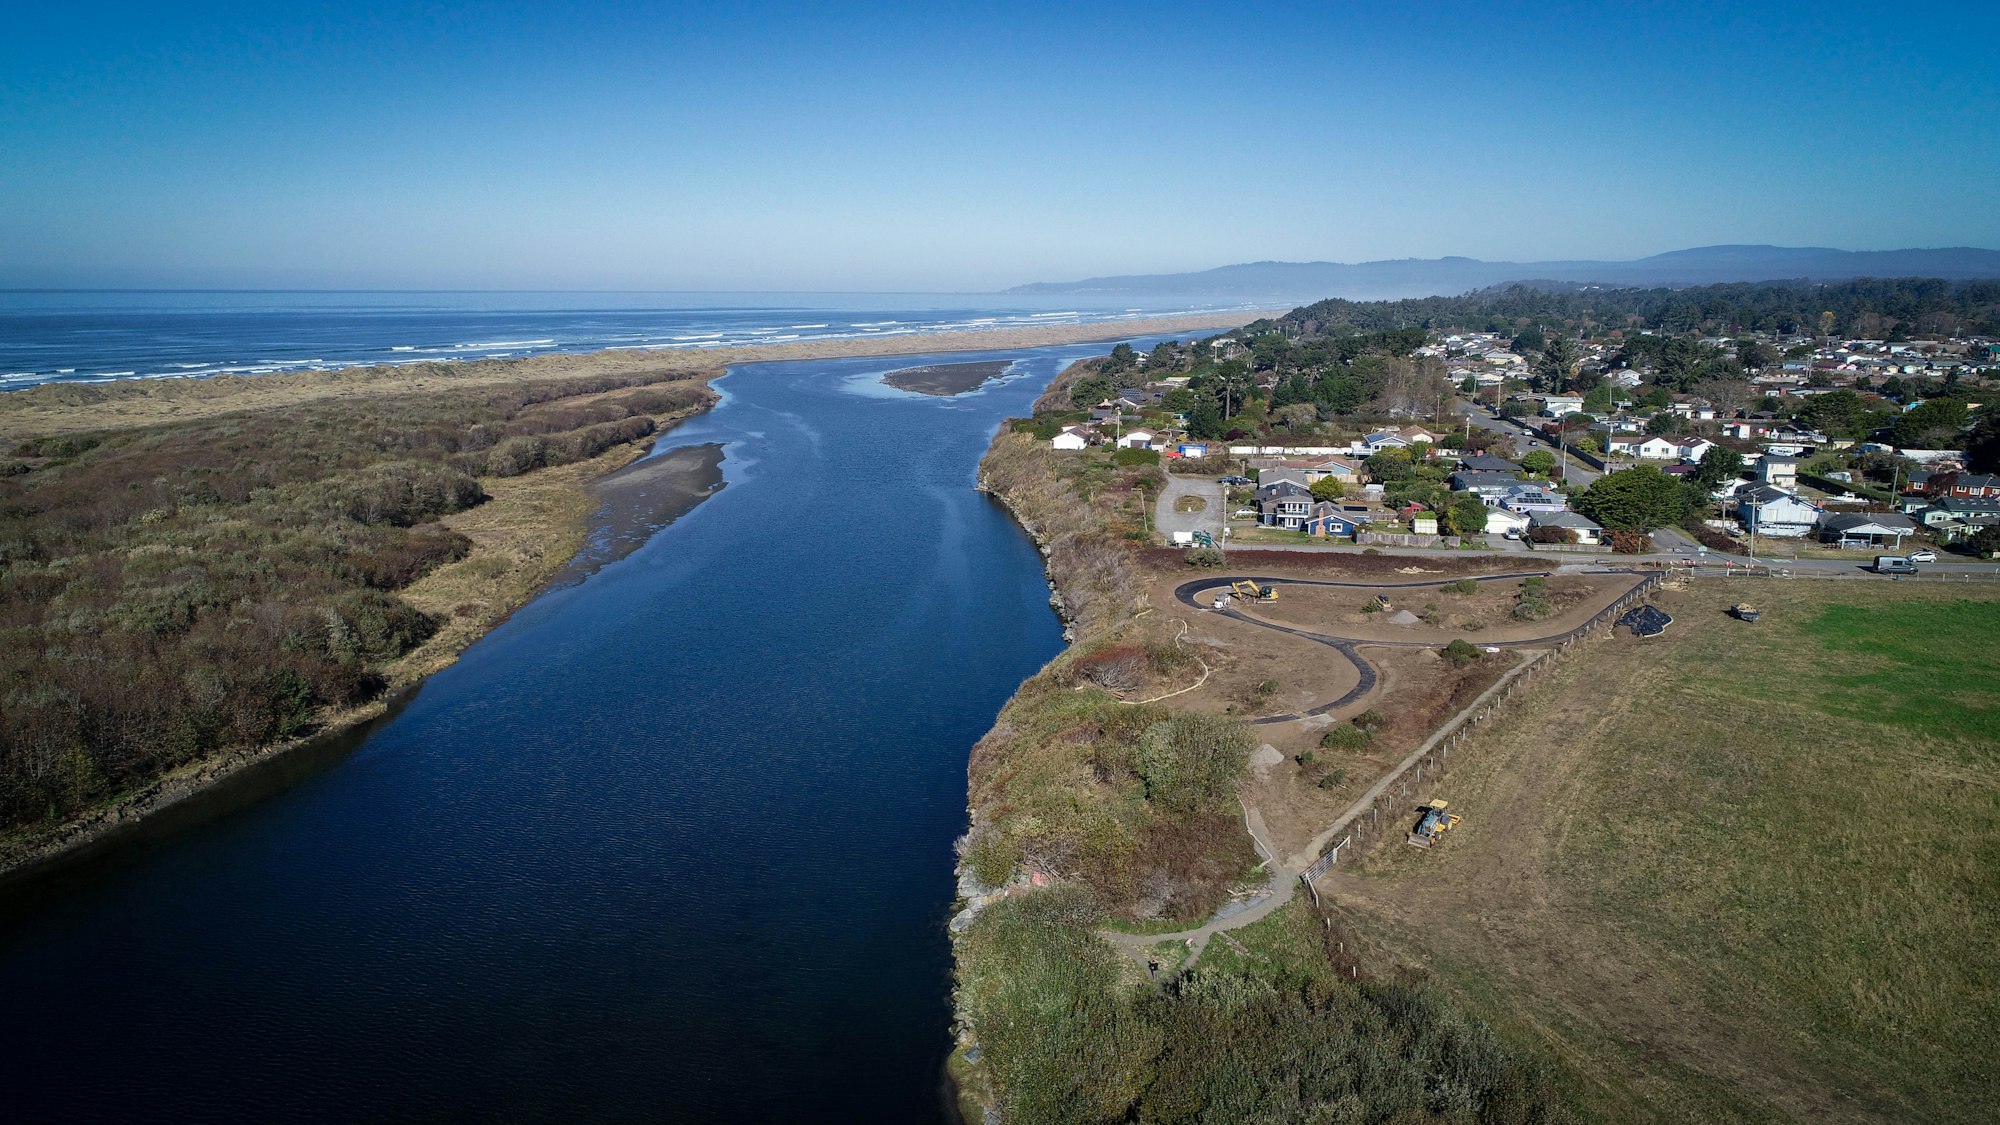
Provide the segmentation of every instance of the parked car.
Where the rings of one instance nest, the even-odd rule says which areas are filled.
[[[1910,552],[1907,557],[1911,563],[1933,563],[1937,561],[1937,555],[1935,551],[1928,549],[1921,549]]]
[[[1876,574],[1913,575],[1919,572],[1909,558],[1903,556],[1883,555],[1874,557],[1873,569]]]
[[[1234,486],[1247,485],[1253,483],[1249,478],[1242,476],[1226,476],[1218,479],[1217,483]]]

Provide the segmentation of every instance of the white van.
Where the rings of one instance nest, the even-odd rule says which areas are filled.
[[[1878,574],[1913,575],[1918,573],[1918,569],[1907,557],[1896,555],[1875,556],[1872,570]]]

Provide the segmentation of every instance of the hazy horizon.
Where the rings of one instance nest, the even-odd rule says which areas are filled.
[[[93,3],[19,13],[0,47],[0,286],[12,289],[987,293],[1034,281],[1193,271],[1253,261],[1363,261],[1460,256],[1490,261],[1631,260],[1670,250],[1727,243],[1879,249],[2000,245],[2000,78],[1959,58],[2000,28],[1995,10],[1823,6],[1577,9],[1494,12],[1456,3],[1395,12],[1281,4],[1216,13],[1190,7],[939,10],[857,5],[838,12],[767,5],[703,12],[615,2],[563,9],[446,12],[407,2],[364,13],[214,1],[163,8]]]

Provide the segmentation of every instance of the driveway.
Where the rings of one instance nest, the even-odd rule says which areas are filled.
[[[1171,543],[1174,532],[1206,531],[1220,543],[1226,517],[1224,487],[1212,479],[1169,474],[1167,485],[1156,503],[1155,524],[1162,537]],[[1192,514],[1175,511],[1177,500],[1189,496],[1198,497],[1205,501],[1204,511]]]

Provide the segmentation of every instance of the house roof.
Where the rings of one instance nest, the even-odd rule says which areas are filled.
[[[1601,525],[1578,513],[1565,511],[1550,513],[1535,513],[1529,518],[1532,527],[1558,527],[1571,529],[1597,531],[1602,529]]]
[[[1450,479],[1451,487],[1456,490],[1503,489],[1521,483],[1519,478],[1509,473],[1462,471],[1451,475]]]
[[[1819,522],[1827,529],[1844,533],[1859,532],[1870,534],[1887,534],[1910,533],[1916,531],[1916,523],[1905,516],[1889,513],[1852,513],[1826,516]]]
[[[1486,473],[1515,473],[1521,471],[1521,466],[1503,458],[1486,454],[1476,454],[1459,458],[1459,463],[1465,470]]]

